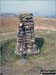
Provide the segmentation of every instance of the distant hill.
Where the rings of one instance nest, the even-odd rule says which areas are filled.
[[[1,12],[0,17],[18,17],[20,13],[20,11],[18,14],[12,13],[2,13]],[[37,12],[33,12],[33,17],[37,17],[35,16],[40,17],[51,18],[56,18],[56,16],[55,15],[43,16],[41,13]]]
[[[18,15],[13,13],[2,13],[1,12],[0,17],[18,17]]]

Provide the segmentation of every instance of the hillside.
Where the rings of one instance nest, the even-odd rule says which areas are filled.
[[[0,68],[0,72],[2,68],[2,73],[5,75],[11,75],[9,74],[18,75],[16,74],[23,75],[38,75],[36,74],[40,75],[40,71],[42,67],[43,70],[56,70],[56,65],[55,67],[56,63],[56,59],[55,61],[56,57],[55,59],[56,55],[56,51],[55,47],[56,49],[55,44],[56,41],[55,36],[56,38],[55,33],[56,35],[55,28],[55,19],[51,18],[47,19],[49,18],[46,18],[34,17],[34,21],[35,33],[35,42],[37,47],[40,48],[40,54],[31,56],[28,56],[21,58],[17,56],[15,56],[15,51],[17,40],[17,31],[16,33],[18,24],[18,18],[8,17],[5,18],[6,17],[0,18],[0,32],[5,32],[3,33],[2,34],[2,35],[0,39],[1,43],[0,60],[2,57]]]
[[[4,18],[0,18],[0,23],[1,21],[0,28],[0,32],[12,32],[17,30],[18,20],[17,18],[9,17],[2,17]]]
[[[42,29],[46,30],[44,29],[49,30],[55,30],[55,23],[56,19],[52,18],[46,18],[34,17],[34,19],[35,29]]]
[[[12,17],[4,17],[0,18],[0,32],[12,32],[17,31],[18,22],[18,18]],[[35,30],[36,29],[44,29],[45,30],[46,29],[55,30],[55,23],[56,19],[50,18],[46,18],[34,17]]]
[[[15,56],[15,50],[16,44],[17,40],[16,42],[17,35],[13,34],[9,34],[8,36],[6,32],[6,37],[5,35],[3,36],[2,34],[2,37],[4,37],[4,39],[2,39],[3,41],[1,45],[2,47],[2,56],[1,55],[0,57],[2,57],[1,63],[2,63],[2,65],[0,69],[2,68],[2,73],[4,73],[4,75],[11,75],[9,74],[16,75],[40,75],[40,71],[42,67],[43,70],[56,70],[56,65],[55,67],[56,63],[55,59],[56,55],[56,50],[54,46],[55,46],[55,40],[54,36],[55,32],[52,32],[52,31],[48,33],[48,30],[44,32],[44,30],[39,30],[41,31],[35,31],[36,46],[40,48],[40,54],[31,56],[28,56],[21,58],[17,56]],[[10,36],[10,40],[9,38]]]

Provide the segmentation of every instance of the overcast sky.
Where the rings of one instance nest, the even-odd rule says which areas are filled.
[[[51,1],[53,0],[43,0],[41,1],[42,0],[38,1],[40,0],[35,1],[37,0],[33,1],[34,0],[28,1],[22,1],[24,0],[20,1],[15,1],[17,0],[13,1],[14,0],[10,1],[6,1],[5,0],[1,1],[1,12],[4,13],[13,13],[26,12],[34,12],[32,13],[37,12],[45,16],[48,15],[55,15],[55,0]]]

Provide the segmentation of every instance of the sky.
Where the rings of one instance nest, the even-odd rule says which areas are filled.
[[[9,0],[11,1],[7,0],[9,1],[5,0],[2,0],[1,3],[1,13],[17,13],[17,15],[20,11],[21,13],[23,12],[27,13],[25,12],[29,13],[33,13],[37,12],[39,14],[43,16],[55,15],[55,0],[36,0],[38,1],[34,0],[36,1],[30,0],[31,1],[27,0],[28,1],[23,0],[19,1],[21,0]]]

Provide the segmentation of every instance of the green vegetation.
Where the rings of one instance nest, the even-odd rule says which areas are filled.
[[[45,30],[41,30],[39,31],[35,31],[36,37],[44,37],[45,38],[54,40],[55,38],[55,31],[51,31]]]
[[[39,66],[37,66],[36,69],[41,69],[41,67]]]
[[[2,49],[0,54],[1,54],[2,59],[1,60],[1,64],[4,65],[7,63],[10,63],[8,62],[10,58],[14,59],[12,58],[19,59],[19,57],[17,56],[15,56],[15,51],[16,43],[16,39],[11,39],[13,40],[7,40],[2,42],[1,45]]]
[[[40,50],[40,54],[36,55],[25,56],[23,57],[25,60],[29,60],[31,62],[27,63],[32,66],[30,67],[32,67],[39,70],[42,68],[45,68],[47,64],[47,66],[48,70],[50,65],[51,67],[49,68],[54,69],[55,64],[54,66],[55,61],[54,63],[55,59],[54,59],[56,55],[55,53],[55,49],[54,44],[55,46],[55,41],[54,36],[55,32],[49,32],[48,34],[48,31],[42,31],[44,30],[41,31],[37,31],[35,32],[36,38],[36,42],[37,48],[41,49]],[[11,65],[11,64],[15,65],[12,63],[14,63],[20,59],[20,57],[19,56],[15,56],[15,52],[16,42],[17,42],[16,38],[13,37],[13,39],[9,38],[11,39],[3,40],[1,45],[2,49],[1,54],[1,59],[2,57],[1,62],[2,66],[4,66],[5,64],[5,66],[9,64]],[[14,35],[13,33],[12,37]],[[20,67],[22,67],[21,65]],[[19,68],[18,66],[17,68]],[[17,65],[18,65],[18,64],[17,63]],[[19,63],[19,65],[20,65],[20,64]],[[25,65],[26,65],[26,64],[25,63]],[[15,66],[16,68],[16,65]]]

